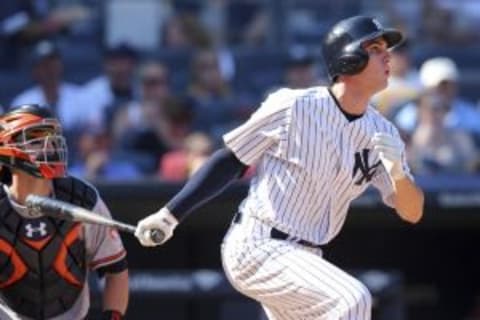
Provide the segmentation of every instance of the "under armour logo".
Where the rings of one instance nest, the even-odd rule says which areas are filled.
[[[377,167],[381,164],[380,160],[371,166],[370,166],[368,162],[370,149],[363,149],[361,153],[356,151],[355,155],[355,161],[352,178],[356,176],[357,172],[360,170],[361,175],[357,181],[355,181],[355,185],[360,185],[371,180],[375,173]]]
[[[30,223],[26,224],[25,227],[26,233],[26,237],[30,238],[34,238],[37,233],[38,233],[38,236],[35,238],[40,238],[44,237],[48,234],[47,231],[47,224],[44,222],[40,222],[38,226],[34,226]]]

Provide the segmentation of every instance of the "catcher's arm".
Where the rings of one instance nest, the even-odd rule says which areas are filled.
[[[105,319],[113,320],[114,319],[121,319],[125,313],[127,308],[129,295],[128,276],[128,270],[123,271],[118,273],[105,273],[105,285],[103,293],[102,301],[103,309],[102,320]]]

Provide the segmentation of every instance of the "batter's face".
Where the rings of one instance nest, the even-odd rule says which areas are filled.
[[[366,42],[363,46],[369,56],[369,60],[367,65],[365,69],[361,73],[363,78],[365,82],[369,83],[373,92],[377,92],[382,90],[387,87],[388,82],[388,78],[390,74],[390,63],[391,55],[388,49],[388,45],[386,41],[382,38],[379,38]]]

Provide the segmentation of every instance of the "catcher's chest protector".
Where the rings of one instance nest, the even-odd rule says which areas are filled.
[[[46,319],[62,314],[72,307],[82,290],[86,279],[87,269],[85,243],[81,236],[81,225],[78,223],[56,220],[46,217],[31,219],[23,218],[12,208],[3,188],[0,184],[0,298],[13,310],[18,313],[34,319]],[[76,192],[68,191],[62,183],[63,187],[58,194],[65,198],[69,194],[69,199],[61,199],[67,201],[74,200]],[[85,201],[75,199],[78,204]],[[86,194],[84,189],[80,194]],[[59,189],[56,184],[55,190]]]

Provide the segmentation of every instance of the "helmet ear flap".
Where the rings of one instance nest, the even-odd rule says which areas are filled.
[[[339,74],[352,75],[362,72],[368,63],[369,57],[367,53],[364,49],[360,48],[355,48],[357,49],[342,53],[339,57],[337,62],[339,69]]]

